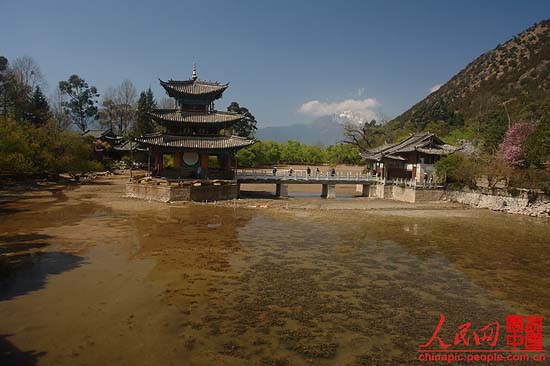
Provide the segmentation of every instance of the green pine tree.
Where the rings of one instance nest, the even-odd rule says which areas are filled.
[[[227,109],[230,112],[239,113],[244,115],[243,119],[233,125],[233,133],[238,136],[251,138],[254,137],[254,134],[257,129],[257,122],[255,118],[249,111],[247,108],[239,106],[238,102],[232,102]]]
[[[155,132],[156,126],[150,117],[149,113],[156,108],[156,102],[153,94],[151,88],[149,88],[145,91],[141,92],[137,105],[137,111],[136,118],[135,122],[132,127],[131,133],[130,133],[132,137],[138,137],[150,133]]]
[[[32,123],[41,125],[47,121],[51,116],[49,104],[46,98],[42,92],[39,86],[36,87],[30,98],[28,103],[27,118]]]

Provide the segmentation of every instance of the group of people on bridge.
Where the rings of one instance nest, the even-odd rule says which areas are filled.
[[[332,177],[336,176],[336,171],[334,167],[330,169],[330,174]],[[312,171],[310,167],[308,166],[306,170],[306,173],[308,177],[310,177]],[[288,176],[293,176],[294,172],[294,169],[292,168],[291,167],[288,171]],[[318,166],[316,169],[316,176],[320,176],[322,174]],[[273,167],[272,174],[273,172],[273,176],[276,176],[277,172],[277,167]]]

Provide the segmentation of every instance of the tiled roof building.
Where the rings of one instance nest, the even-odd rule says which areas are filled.
[[[157,109],[148,114],[152,119],[162,126],[163,133],[150,134],[139,137],[136,141],[148,147],[153,159],[152,175],[182,178],[226,178],[233,177],[233,169],[236,165],[235,156],[237,150],[253,144],[254,140],[231,135],[232,125],[244,118],[243,114],[216,111],[214,107],[214,101],[222,97],[229,84],[199,80],[194,65],[192,79],[180,81],[171,80],[167,81],[160,80],[161,85],[169,96],[175,99],[177,108],[173,109]],[[164,166],[164,157],[167,153],[174,156],[173,163],[170,168]],[[216,166],[209,166],[211,162],[215,162]]]

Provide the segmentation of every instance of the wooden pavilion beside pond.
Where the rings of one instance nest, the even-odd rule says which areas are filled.
[[[378,147],[366,150],[361,156],[370,163],[370,168],[372,172],[382,178],[389,180],[401,179],[414,181],[420,183],[435,182],[437,179],[434,165],[440,158],[456,152],[458,148],[452,145],[446,143],[433,133],[426,132],[412,134],[401,142],[393,144],[385,144]]]
[[[163,127],[164,132],[145,135],[135,139],[137,142],[148,147],[150,154],[150,175],[175,179],[234,179],[235,155],[238,150],[254,143],[254,140],[232,135],[232,125],[246,116],[237,113],[216,111],[214,107],[214,101],[220,98],[229,85],[220,83],[201,80],[197,78],[196,68],[194,65],[191,79],[180,81],[172,80],[164,81],[160,80],[161,85],[169,96],[176,100],[176,109],[156,109],[148,115]],[[172,157],[170,166],[166,166],[167,154]],[[215,166],[210,165],[215,162]]]
[[[239,193],[239,186],[236,179],[236,152],[240,149],[253,144],[255,140],[232,135],[232,126],[246,117],[238,113],[216,111],[213,102],[220,98],[229,85],[199,79],[194,65],[191,79],[182,81],[172,80],[159,82],[169,96],[175,99],[176,109],[157,109],[150,112],[148,116],[162,126],[162,132],[144,135],[134,140],[137,144],[148,148],[148,177],[133,178],[126,186],[126,197],[166,202],[183,201],[213,201],[237,198]]]

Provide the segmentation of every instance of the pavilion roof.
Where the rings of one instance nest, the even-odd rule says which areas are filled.
[[[370,160],[379,161],[383,158],[398,160],[405,160],[399,155],[416,151],[427,154],[434,155],[447,155],[458,150],[458,148],[452,145],[447,144],[434,134],[428,132],[412,134],[401,142],[394,144],[387,144],[371,149],[366,150],[362,155],[365,159]]]
[[[239,149],[251,145],[256,141],[253,140],[236,136],[181,136],[155,133],[136,138],[136,141],[147,145],[178,149],[203,150],[212,150]]]
[[[158,121],[177,123],[202,124],[219,124],[236,122],[244,118],[244,115],[231,112],[220,112],[216,111],[208,112],[194,112],[182,111],[178,109],[158,109],[148,114],[153,118]]]
[[[161,85],[171,97],[186,97],[191,98],[204,97],[219,98],[224,90],[228,88],[229,84],[223,84],[216,82],[207,81],[196,79],[190,79],[181,81],[171,80],[166,81],[160,80]]]
[[[120,138],[110,129],[89,129],[87,130],[80,135],[83,137],[87,137],[91,136],[97,139],[103,138],[112,139]]]

